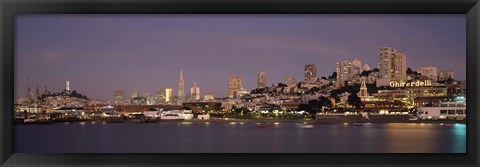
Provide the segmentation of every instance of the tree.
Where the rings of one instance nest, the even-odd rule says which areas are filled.
[[[379,70],[380,69],[376,68],[371,71],[373,72],[379,72]]]
[[[320,78],[323,80],[327,80],[327,78],[323,76]]]
[[[328,79],[336,79],[337,77],[337,73],[335,72],[333,72],[331,76],[328,77]]]
[[[283,83],[278,83],[278,87],[286,87],[289,86]]]
[[[413,71],[409,66],[406,71],[406,74],[412,74],[413,72]]]
[[[349,97],[348,98],[347,103],[350,105],[355,106],[355,108],[358,108],[356,109],[363,107],[363,102],[362,104],[361,100],[356,93],[351,93]]]

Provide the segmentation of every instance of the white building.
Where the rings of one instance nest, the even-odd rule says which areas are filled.
[[[397,52],[396,49],[389,47],[384,47],[380,49],[380,60],[378,66],[378,67],[380,71],[380,79],[388,79],[398,81],[402,81],[400,80],[406,81],[407,77],[406,76],[407,65],[406,60],[406,55],[403,53]]]
[[[421,119],[430,119],[434,120],[441,119],[447,119],[464,120],[466,117],[466,105],[465,101],[462,101],[458,102],[441,102],[439,106],[427,107],[423,107],[417,108],[417,117]]]
[[[352,63],[345,60],[339,62],[337,62],[336,66],[337,80],[336,78],[337,83],[344,84],[344,81],[348,81],[350,76],[351,76],[351,69]]]

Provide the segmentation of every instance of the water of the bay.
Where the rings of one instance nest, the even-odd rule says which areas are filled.
[[[315,124],[313,128],[302,128],[300,124],[290,123],[262,123],[261,125],[273,125],[273,128],[258,128],[259,124],[255,123],[242,123],[238,122],[232,123],[219,122],[213,123],[193,122],[139,123],[128,122],[122,123],[81,122],[77,123],[57,123],[50,125],[15,125],[14,132],[15,136],[14,145],[15,152],[28,153],[466,153],[466,124],[456,124],[452,126],[443,126],[439,124],[398,123],[380,124],[367,123],[362,126],[355,126],[351,124]]]

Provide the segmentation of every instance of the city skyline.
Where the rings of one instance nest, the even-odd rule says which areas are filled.
[[[304,65],[311,63],[316,64],[318,77],[331,75],[338,61],[358,59],[372,68],[377,68],[380,47],[392,47],[406,54],[408,66],[415,70],[431,65],[441,70],[454,70],[456,79],[465,79],[465,34],[464,16],[459,15],[425,16],[365,15],[346,17],[337,15],[281,16],[263,16],[259,17],[239,16],[171,16],[159,16],[151,15],[143,17],[131,16],[77,16],[20,16],[16,37],[19,41],[16,71],[16,97],[25,95],[27,82],[25,78],[30,77],[31,86],[46,84],[52,92],[61,91],[66,80],[70,81],[72,89],[93,98],[112,99],[114,90],[123,90],[125,95],[129,95],[133,90],[139,93],[152,92],[159,88],[178,88],[178,72],[183,71],[185,87],[190,89],[196,81],[203,92],[212,92],[215,97],[226,97],[229,76],[236,74],[242,78],[242,86],[250,90],[257,87],[257,74],[262,71],[266,74],[266,86],[285,81],[285,75],[291,75],[299,81],[304,79]],[[331,31],[334,26],[340,27],[337,33],[327,34],[323,31]],[[228,17],[239,17],[238,23],[229,22]],[[52,42],[40,43],[41,39],[46,39],[46,34]],[[377,32],[368,29],[375,25],[380,26]],[[362,32],[370,32],[371,38],[363,37]],[[105,32],[110,28],[120,26],[119,30]],[[382,23],[389,23],[386,29],[381,27]],[[38,25],[33,32],[32,25]],[[212,30],[207,28],[217,24]],[[439,61],[431,63],[432,58]],[[348,28],[349,24],[357,27]],[[351,36],[361,38],[355,40]],[[58,28],[64,29],[58,33]],[[320,29],[315,30],[311,25]],[[368,42],[359,42],[363,39]]]

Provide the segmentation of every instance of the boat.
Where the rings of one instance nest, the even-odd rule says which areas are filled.
[[[314,125],[312,125],[306,124],[308,125],[303,125],[302,128],[314,128]]]
[[[24,119],[24,123],[27,124],[51,124],[54,122],[49,118],[51,117],[47,117],[43,116],[42,117],[34,118],[28,118]]]
[[[354,123],[354,126],[363,126],[363,123]]]
[[[442,124],[442,126],[447,127],[452,127],[454,125],[452,124]]]
[[[444,101],[434,105],[426,107],[421,107],[416,109],[417,111],[417,116],[419,119],[426,120],[424,119],[433,120],[442,120],[440,119],[446,120],[444,119],[451,120],[465,120],[466,118],[466,104],[465,99],[459,98],[461,99],[459,99],[455,101]]]
[[[256,126],[255,127],[255,128],[264,129],[275,128],[275,126],[273,125],[258,125]]]
[[[144,121],[146,123],[153,123],[158,121],[158,119],[156,118],[145,118]]]
[[[161,115],[160,114],[160,119],[163,120],[188,120],[193,118],[193,115],[192,110],[172,110],[168,111],[163,111]]]

